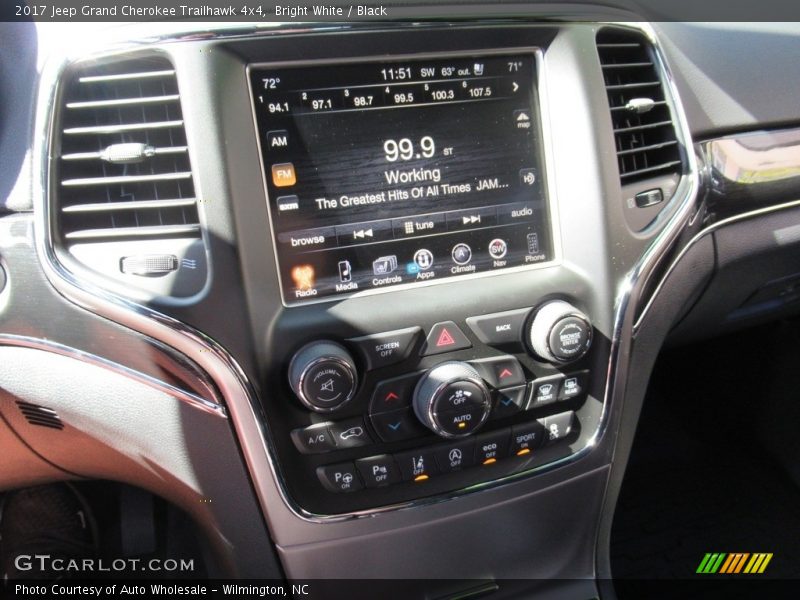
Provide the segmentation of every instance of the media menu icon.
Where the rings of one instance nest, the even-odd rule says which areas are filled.
[[[350,262],[348,260],[338,261],[338,267],[340,282],[345,283],[352,281],[352,270]]]

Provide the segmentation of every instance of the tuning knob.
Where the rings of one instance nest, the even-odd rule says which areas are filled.
[[[591,345],[592,337],[592,326],[587,316],[570,304],[564,301],[559,300],[549,302],[538,309],[531,323],[529,341],[532,350],[539,358],[552,363],[565,363],[574,361],[585,355]]]
[[[338,409],[352,398],[357,388],[357,370],[352,357],[346,349],[337,343],[329,341],[316,341],[303,346],[293,357],[289,366],[289,382],[292,389],[302,403],[308,408],[317,412],[326,413]]]
[[[488,417],[491,409],[491,399],[489,391],[479,374],[470,364],[456,361],[450,361],[438,365],[423,375],[415,388],[413,406],[417,418],[427,427],[444,438],[459,438],[473,433],[483,425]]]

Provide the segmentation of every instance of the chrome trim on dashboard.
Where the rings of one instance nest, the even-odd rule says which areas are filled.
[[[9,346],[32,349],[53,353],[103,368],[149,386],[159,391],[175,398],[195,408],[221,418],[227,418],[227,413],[225,407],[150,376],[99,356],[49,340],[10,334],[0,334],[0,347]]]
[[[438,503],[473,492],[496,487],[577,461],[592,451],[608,426],[610,404],[615,391],[615,378],[621,355],[625,355],[631,339],[628,317],[632,315],[645,280],[662,255],[674,242],[691,216],[699,184],[699,177],[695,156],[687,151],[692,148],[690,134],[673,79],[664,59],[654,32],[648,25],[639,23],[604,23],[599,25],[626,27],[644,34],[653,46],[658,67],[663,76],[667,98],[675,120],[677,136],[686,151],[687,172],[681,179],[673,198],[676,208],[635,265],[628,273],[617,290],[610,352],[602,410],[598,427],[585,446],[562,459],[502,478],[434,497],[371,509],[333,515],[312,514],[297,505],[288,494],[275,458],[274,445],[254,387],[235,359],[217,342],[191,326],[79,278],[59,262],[53,243],[49,201],[51,152],[61,72],[70,64],[70,58],[62,57],[55,63],[48,63],[42,73],[36,116],[37,134],[34,152],[34,162],[38,168],[39,180],[34,182],[37,251],[46,274],[53,286],[69,300],[86,309],[160,341],[178,352],[191,357],[216,383],[225,401],[264,514],[268,513],[269,482],[263,478],[271,477],[279,495],[288,508],[297,518],[314,523],[327,523],[372,516],[389,511]],[[189,26],[175,32],[132,43],[115,44],[98,54],[103,56],[146,49],[157,42],[191,41]],[[244,37],[268,35],[272,33],[309,33],[313,27],[298,28],[251,29]],[[212,37],[241,36],[241,29],[219,27],[216,34],[200,27],[192,32],[208,34]],[[364,30],[368,28],[320,26],[313,31]],[[449,26],[438,22],[413,25],[417,28]],[[490,25],[495,23],[479,22],[470,24]],[[496,25],[510,25],[507,20]]]

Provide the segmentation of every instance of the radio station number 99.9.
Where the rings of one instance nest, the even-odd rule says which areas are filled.
[[[415,148],[414,142],[408,138],[403,138],[399,140],[388,139],[383,142],[383,148],[387,162],[395,162],[399,160],[406,161],[416,158],[430,158],[434,156],[435,150],[435,144],[433,138],[429,136],[424,136],[419,141],[418,148]]]

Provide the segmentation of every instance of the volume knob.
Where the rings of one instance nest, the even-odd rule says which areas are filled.
[[[289,382],[292,389],[302,403],[308,408],[314,411],[327,413],[338,409],[352,398],[357,388],[357,370],[351,355],[343,346],[331,341],[316,341],[303,346],[294,356],[289,366]]]
[[[531,323],[529,338],[531,348],[538,357],[552,363],[565,363],[574,361],[585,355],[591,345],[592,337],[592,326],[587,316],[570,304],[564,301],[559,300],[549,302],[538,309]]]

